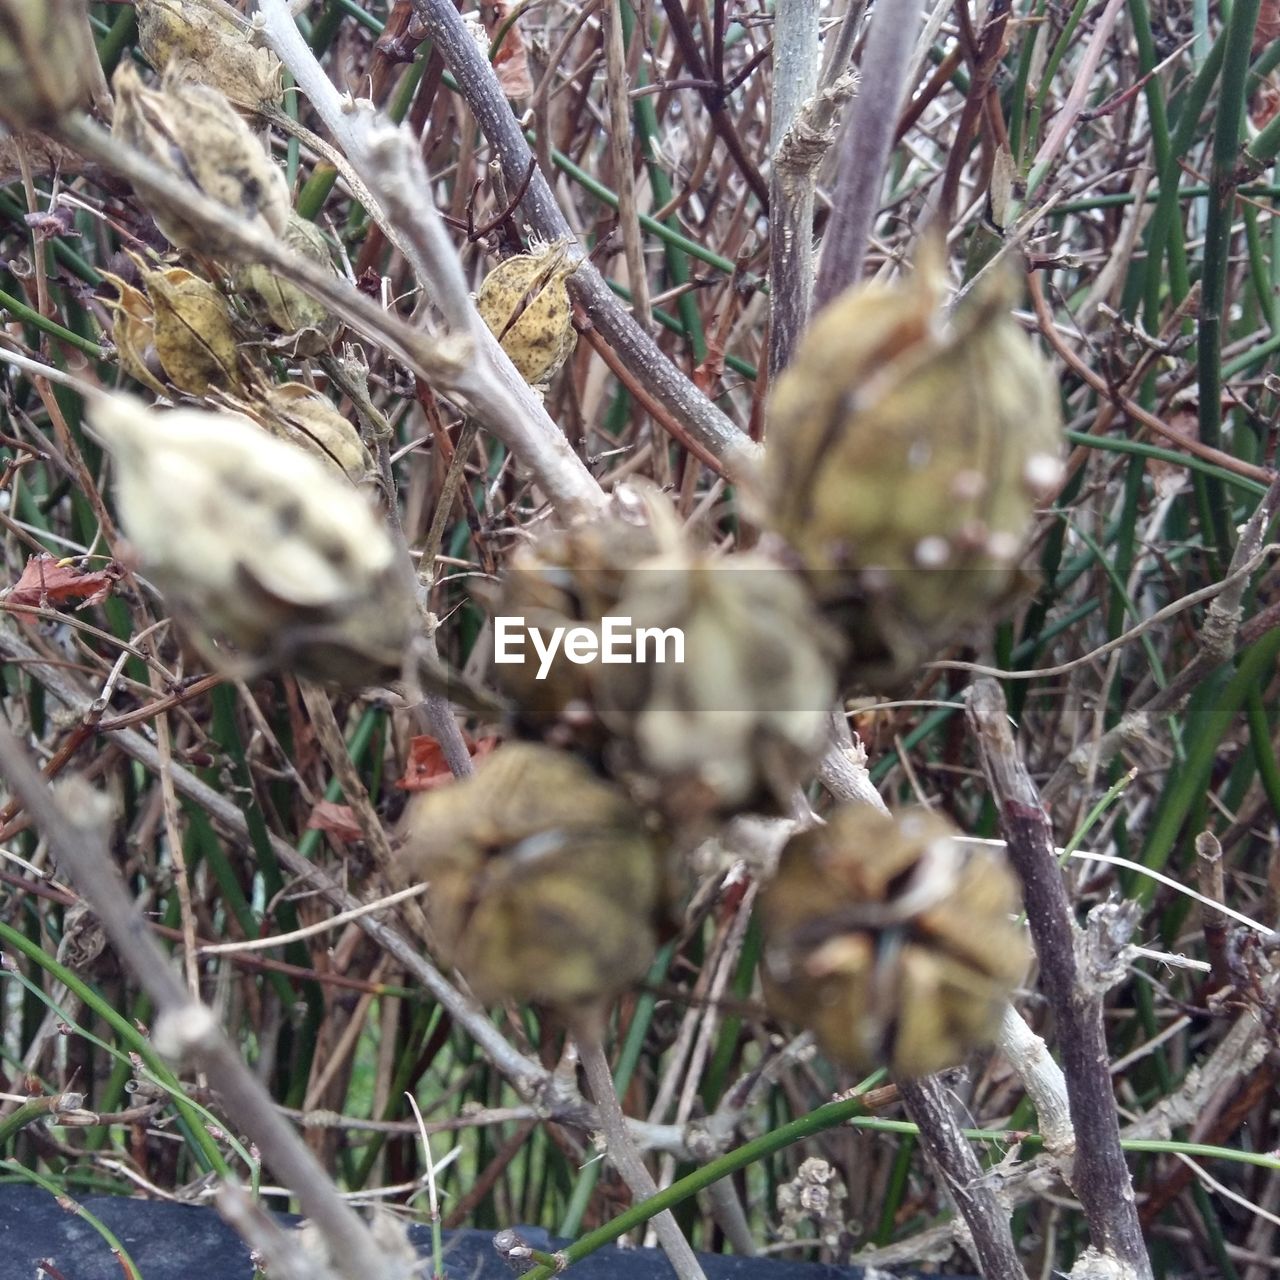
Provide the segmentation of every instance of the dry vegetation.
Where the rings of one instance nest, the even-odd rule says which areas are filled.
[[[868,23],[857,0],[535,0],[453,6],[440,0],[313,0],[297,26],[339,95],[365,96],[419,139],[430,184],[403,177],[356,125],[337,135],[320,87],[247,114],[352,289],[325,295],[345,327],[302,350],[274,341],[231,258],[251,256],[257,224],[196,208],[195,227],[214,254],[175,251],[151,218],[163,191],[103,134],[68,116],[1,144],[0,672],[5,720],[49,780],[74,776],[111,800],[110,855],[182,981],[157,993],[104,937],[63,846],[79,844],[105,866],[107,822],[83,789],[44,813],[28,780],[0,811],[2,1177],[62,1188],[204,1197],[210,1171],[289,1186],[323,1220],[326,1195],[259,1118],[222,1110],[236,1075],[197,1034],[191,1066],[168,1067],[150,1038],[157,1008],[197,991],[339,1190],[424,1215],[422,1132],[431,1135],[444,1226],[541,1225],[572,1239],[615,1219],[634,1199],[615,1169],[594,1160],[593,1133],[623,1120],[593,1107],[612,1071],[631,1136],[696,1248],[987,1273],[1262,1277],[1280,1269],[1280,1123],[1272,930],[1280,918],[1276,670],[1280,613],[1270,555],[1280,310],[1280,233],[1274,220],[1280,14],[1272,1],[974,0],[877,0]],[[816,812],[866,792],[938,808],[969,836],[1012,842],[1039,958],[997,1049],[922,1083],[844,1073],[765,1013],[759,988],[761,824],[732,827],[696,861],[701,879],[642,987],[618,998],[579,1079],[560,1020],[531,1005],[478,1006],[405,932],[413,905],[334,923],[334,914],[390,889],[383,874],[407,796],[444,784],[503,731],[494,718],[260,671],[225,672],[176,624],[119,533],[110,460],[82,419],[84,384],[214,408],[257,380],[319,388],[365,436],[352,465],[391,492],[450,666],[483,682],[472,653],[486,616],[471,595],[534,532],[594,510],[623,479],[651,478],[715,544],[748,548],[759,536],[740,494],[765,429],[766,369],[784,366],[803,326],[810,216],[822,298],[857,276],[908,271],[926,225],[946,230],[952,283],[968,281],[996,254],[1025,260],[1015,315],[1054,363],[1068,426],[1066,480],[1040,512],[1027,563],[1038,575],[1013,617],[991,619],[915,670],[897,702],[850,705],[867,764],[837,751],[806,793]],[[502,258],[569,234],[594,263],[568,279],[580,341],[540,404],[488,347],[460,360],[450,344],[484,275]],[[159,313],[179,265],[235,300],[225,336],[180,313],[199,350],[156,365]],[[88,6],[106,80],[88,85],[100,121],[117,65],[143,62],[131,4]],[[256,36],[305,84],[305,58],[283,41],[280,2]],[[217,491],[215,526],[254,564],[233,499]],[[141,298],[140,330],[120,324],[116,277]],[[1032,1028],[1067,1070],[1037,1078]],[[206,948],[315,927],[268,950]],[[371,1277],[358,1239],[338,1266]],[[1000,736],[1007,704],[1019,746]]]

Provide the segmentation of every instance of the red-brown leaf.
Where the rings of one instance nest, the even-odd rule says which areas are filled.
[[[532,96],[534,88],[530,71],[527,47],[517,21],[509,27],[493,61],[494,70],[505,97],[512,99],[522,99]],[[495,37],[507,21],[514,6],[506,0],[502,0],[494,6],[494,19],[486,25],[491,40]]]
[[[328,801],[318,801],[307,822],[307,828],[322,831],[343,842],[352,842],[363,838],[363,833],[350,806]]]
[[[29,558],[18,581],[7,596],[11,604],[40,605],[45,602],[63,604],[79,599],[81,609],[101,602],[108,598],[121,575],[120,567],[111,561],[102,569],[85,573],[71,564],[63,563],[47,553],[42,553]]]
[[[428,734],[410,738],[409,755],[404,775],[395,784],[397,788],[408,791],[421,791],[448,784],[453,779],[439,742]],[[479,759],[490,753],[498,744],[499,738],[487,737],[475,742],[464,735],[464,741],[472,758]]]

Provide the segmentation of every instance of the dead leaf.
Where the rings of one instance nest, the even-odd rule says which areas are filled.
[[[1180,491],[1190,480],[1188,469],[1183,466],[1157,458],[1148,458],[1147,466],[1157,497],[1161,498]],[[1180,436],[1193,440],[1199,439],[1199,426],[1198,413],[1195,405],[1178,407],[1165,417],[1166,425]],[[1167,448],[1171,442],[1161,441]]]
[[[307,829],[322,831],[340,841],[350,842],[362,839],[363,833],[350,806],[328,801],[318,801],[313,809],[307,823]]]
[[[453,776],[445,760],[441,746],[437,740],[427,734],[410,738],[408,761],[404,775],[394,784],[398,789],[409,791],[420,791],[432,789],[452,782]],[[497,737],[485,737],[477,742],[463,735],[467,750],[473,759],[482,758],[492,752],[499,742]]]
[[[1262,0],[1259,11],[1254,33],[1252,52],[1256,55],[1271,41],[1280,36],[1280,0]]]
[[[122,574],[120,567],[113,561],[100,570],[84,572],[67,562],[58,560],[50,554],[42,553],[29,558],[18,581],[8,595],[8,602],[36,606],[44,603],[65,604],[79,599],[79,610],[100,603],[108,598]]]
[[[534,89],[530,70],[527,47],[517,19],[507,28],[502,43],[493,59],[493,67],[505,97],[509,99],[523,99],[532,96]],[[491,41],[503,29],[514,6],[506,0],[500,0],[493,8],[493,19],[486,25]]]

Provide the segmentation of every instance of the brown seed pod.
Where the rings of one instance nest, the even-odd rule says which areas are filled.
[[[415,796],[404,819],[400,875],[406,882],[427,881],[426,910],[432,948],[442,963],[458,968],[483,1002],[507,999],[540,1001],[574,1017],[621,992],[645,973],[657,948],[657,924],[664,883],[661,852],[638,811],[621,790],[604,782],[571,755],[541,745],[506,744],[480,762],[473,777]]]
[[[514,556],[493,607],[497,639],[523,625],[550,637],[556,628],[579,627],[593,638],[591,658],[574,660],[565,645],[548,665],[529,650],[524,661],[495,665],[495,671],[518,703],[524,727],[593,752],[606,770],[685,827],[712,815],[788,803],[827,742],[837,645],[797,577],[759,554],[717,556],[689,539],[668,499],[646,490],[608,516],[559,533]]]
[[[215,639],[231,640],[242,664],[284,668],[354,688],[397,677],[420,620],[415,600],[396,568],[394,547],[384,523],[362,493],[307,452],[265,433],[242,414],[182,409],[159,413],[125,395],[100,395],[90,403],[89,422],[115,458],[117,502],[122,525],[145,567],[176,613],[193,627],[215,665],[235,669],[235,661],[212,646]]]
[[[274,435],[290,442],[307,451],[357,486],[369,482],[374,473],[374,463],[357,430],[325,396],[302,384],[287,383],[263,389],[261,398],[243,406],[245,411]]]
[[[577,335],[572,323],[572,306],[565,282],[579,264],[569,256],[567,243],[557,242],[526,255],[515,255],[498,264],[484,279],[477,295],[477,309],[522,377],[532,385],[544,384],[564,365],[576,345]]]
[[[145,58],[157,72],[171,72],[178,78],[212,86],[238,105],[251,109],[280,102],[283,84],[281,63],[269,50],[251,45],[247,34],[197,0],[136,0],[139,46]]]
[[[0,0],[0,119],[16,129],[37,128],[51,124],[86,101],[91,88],[90,71],[98,61],[83,0]]]
[[[247,222],[279,236],[284,233],[290,212],[289,191],[283,174],[223,94],[211,87],[166,77],[159,92],[144,87],[131,63],[124,61],[112,78],[117,100],[112,129],[114,135]],[[150,198],[146,204],[160,230],[174,245],[190,251],[240,260],[238,247],[206,225],[192,220],[189,210]]]
[[[261,264],[249,264],[238,269],[233,277],[236,288],[245,294],[250,315],[258,324],[268,325],[284,335],[279,344],[292,355],[315,356],[329,351],[340,327],[340,319],[321,303]],[[312,261],[327,267],[336,276],[324,236],[314,224],[291,212],[282,238],[286,245]]]
[[[212,386],[235,387],[240,383],[239,351],[229,306],[224,296],[206,280],[178,267],[141,273],[153,311],[153,339],[159,362],[172,385],[194,396],[204,396]]]
[[[848,290],[820,313],[771,392],[764,484],[765,519],[797,552],[819,601],[850,631],[859,676],[870,684],[901,677],[966,626],[985,620],[1019,585],[1018,565],[1037,505],[1051,492],[1060,473],[1062,423],[1057,388],[1049,366],[1009,316],[1013,281],[997,273],[949,318],[945,308],[946,283],[940,251],[929,245],[910,279],[898,284],[869,283]]]
[[[1030,957],[1023,932],[1012,920],[1020,896],[1012,873],[996,850],[962,844],[955,829],[941,817],[921,809],[888,816],[868,806],[844,806],[834,811],[827,824],[794,836],[784,848],[775,877],[763,888],[760,901],[765,942],[762,976],[769,1005],[779,1016],[811,1028],[826,1054],[863,1072],[884,1065],[901,1077],[923,1076],[958,1063],[993,1040],[1004,1008]]]
[[[155,348],[155,318],[151,302],[145,294],[114,274],[103,271],[103,276],[117,291],[117,300],[106,299],[106,304],[113,313],[112,338],[116,346],[118,362],[127,374],[160,396],[167,396],[167,389],[156,374],[163,372]]]

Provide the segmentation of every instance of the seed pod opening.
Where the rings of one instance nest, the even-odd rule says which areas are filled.
[[[281,668],[354,688],[397,677],[418,621],[416,604],[396,568],[393,545],[384,523],[359,491],[303,450],[270,436],[241,414],[192,410],[152,411],[127,395],[103,395],[90,403],[89,422],[117,461],[116,494],[122,527],[173,610],[195,633],[216,665],[234,668],[236,661]],[[239,658],[213,646],[214,640],[230,640]]]
[[[235,387],[240,383],[239,349],[228,302],[210,282],[178,267],[141,273],[153,310],[153,340],[160,364],[174,386],[195,396],[204,396],[213,387]]]
[[[567,753],[534,744],[506,744],[479,763],[473,777],[415,796],[404,819],[400,871],[405,882],[427,881],[426,913],[432,948],[441,961],[458,969],[485,1003],[505,999],[540,1001],[572,1015],[618,994],[646,972],[658,945],[657,923],[664,883],[661,850],[628,797]]]
[[[166,77],[159,92],[145,87],[130,62],[120,65],[112,81],[118,99],[112,125],[113,134],[246,222],[279,236],[285,231],[290,211],[289,191],[283,174],[224,95],[208,86]],[[192,219],[188,209],[150,197],[145,202],[160,231],[176,246],[191,251],[238,260],[239,248],[209,227]]]
[[[579,264],[568,256],[568,245],[558,241],[532,253],[512,256],[495,267],[484,279],[477,295],[477,309],[524,380],[534,385],[546,382],[564,365],[576,346],[577,334],[572,323],[572,306],[565,282]]]
[[[851,636],[851,661],[862,684],[892,683],[968,626],[985,620],[1017,590],[1019,565],[1037,505],[1051,492],[1060,473],[1061,417],[1057,387],[1049,366],[1009,315],[1012,280],[997,273],[949,317],[941,252],[932,247],[922,254],[915,273],[903,283],[857,285],[833,301],[816,319],[771,392],[764,483],[764,517],[798,555],[818,599]]]
[[[827,824],[794,836],[784,848],[775,877],[763,889],[760,902],[765,940],[762,976],[769,1005],[779,1016],[811,1028],[825,1053],[859,1071],[887,1065],[899,1077],[919,1077],[956,1064],[994,1039],[1004,1007],[1030,958],[1023,932],[1012,919],[1020,898],[1014,875],[997,851],[963,844],[949,822],[922,809],[888,816],[865,805],[835,809]]]

